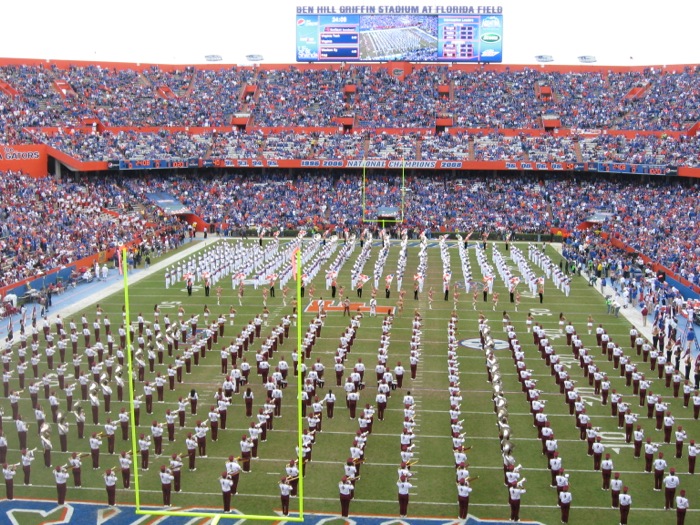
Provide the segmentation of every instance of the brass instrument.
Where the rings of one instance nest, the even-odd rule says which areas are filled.
[[[512,452],[514,448],[514,445],[510,440],[504,439],[501,442],[501,448],[503,452],[503,453],[508,454]]]
[[[45,448],[51,448],[52,445],[50,439],[50,434],[51,430],[50,425],[45,423],[41,425],[40,433],[40,437],[42,444]]]

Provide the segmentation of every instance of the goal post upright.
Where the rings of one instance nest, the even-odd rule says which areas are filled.
[[[302,431],[303,427],[302,406],[303,401],[301,393],[303,385],[301,367],[297,377],[297,422],[298,426],[297,439],[297,459],[299,472],[298,485],[299,499],[298,497],[299,511],[299,515],[298,519],[293,521],[303,521],[304,493],[304,467]],[[302,347],[303,334],[302,329],[302,298],[301,294],[302,282],[302,260],[301,253],[303,246],[303,239],[300,239],[300,245],[295,254],[296,260],[296,277],[297,317],[297,338],[296,343],[299,366],[304,363],[304,353]]]
[[[362,194],[361,198],[362,202],[362,223],[374,223],[403,224],[405,217],[406,187],[405,162],[405,158],[402,156],[401,163],[401,183],[400,206],[400,214],[392,219],[367,218],[367,186],[366,163],[366,158],[362,158]]]

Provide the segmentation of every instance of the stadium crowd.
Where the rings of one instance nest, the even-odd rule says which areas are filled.
[[[333,126],[335,116],[354,115],[368,127],[433,127],[437,114],[451,114],[456,126],[471,128],[541,128],[541,115],[559,116],[564,128],[648,130],[681,130],[689,128],[698,118],[697,68],[688,67],[678,70],[655,68],[628,72],[600,71],[563,73],[529,68],[499,71],[485,67],[467,70],[436,66],[416,67],[400,80],[389,67],[345,66],[340,69],[301,69],[294,66],[273,69],[251,68],[163,70],[153,65],[142,71],[91,66],[74,66],[64,70],[52,64],[47,66],[0,66],[0,77],[18,96],[3,96],[3,124],[15,127],[77,126],[87,119],[98,119],[104,126],[200,126],[211,127],[229,125],[233,113],[249,113],[256,126]],[[437,88],[445,85],[450,87],[450,97],[438,97]],[[345,91],[349,84],[357,87],[356,93]],[[545,86],[552,96],[543,95]]]
[[[440,66],[418,66],[400,79],[389,67],[349,66],[313,69],[295,67],[206,69],[189,67],[172,71],[153,66],[140,70],[87,66],[58,67],[51,65],[0,66],[0,138],[5,144],[44,143],[82,161],[125,159],[339,159],[442,160],[564,162],[614,162],[700,167],[700,142],[695,136],[639,133],[632,138],[605,132],[606,128],[643,131],[688,129],[698,118],[697,68],[648,68],[642,71],[555,72],[530,68],[496,71],[485,67],[467,70]],[[152,228],[173,224],[149,202],[146,192],[167,191],[224,234],[259,224],[290,229],[309,226],[359,229],[363,212],[374,217],[379,207],[399,207],[404,199],[407,225],[412,231],[509,231],[517,233],[544,233],[552,227],[572,231],[594,211],[610,214],[600,228],[697,284],[699,257],[697,246],[697,186],[693,183],[650,180],[646,185],[583,176],[497,177],[470,176],[459,183],[443,175],[409,175],[404,195],[399,176],[383,174],[362,185],[361,177],[344,173],[280,174],[272,170],[263,175],[246,171],[214,178],[164,175],[118,182],[111,178],[33,180],[18,174],[6,174],[6,190],[1,197],[3,285],[133,239],[144,226],[144,217],[133,214],[125,220],[125,209],[147,206]],[[556,116],[573,135],[527,133],[527,128],[542,128],[542,115]],[[349,133],[313,130],[321,126],[337,127],[337,117],[354,117],[356,129]],[[234,115],[248,115],[255,129],[227,131]],[[452,117],[453,125],[482,131],[435,130],[435,117]],[[122,210],[119,218],[103,212],[107,207]],[[515,135],[503,133],[506,128],[525,130]],[[151,130],[123,129],[130,126],[160,128]],[[370,23],[383,28],[379,17]]]
[[[0,233],[0,288],[28,278],[40,275],[55,268],[69,265],[78,260],[138,239],[147,239],[179,243],[178,236],[173,234],[184,228],[173,218],[159,217],[155,223],[147,220],[148,207],[144,209],[144,214],[134,213],[133,208],[137,203],[131,193],[111,179],[60,180],[53,177],[38,179],[25,176],[20,173],[2,173],[5,190],[0,197],[0,214],[2,221]],[[154,235],[156,231],[161,232],[158,238]],[[115,210],[112,214],[106,210]]]
[[[134,160],[141,159],[275,159],[279,160],[328,159],[363,159],[489,161],[576,162],[615,162],[664,166],[700,167],[700,141],[699,137],[638,135],[628,139],[621,135],[572,136],[536,135],[523,132],[513,137],[499,131],[473,133],[457,132],[424,133],[406,130],[397,135],[385,131],[338,134],[322,131],[296,131],[292,130],[243,132],[233,131],[192,134],[185,131],[173,131],[163,128],[157,132],[139,132],[131,130],[97,133],[83,133],[75,130],[59,128],[57,132],[33,131],[33,138],[82,161]]]
[[[0,66],[0,120],[3,143],[45,143],[80,160],[158,158],[235,158],[258,156],[281,159],[347,157],[464,160],[602,161],[699,166],[700,148],[694,135],[675,137],[660,132],[687,130],[698,120],[697,68],[652,68],[629,72],[600,71],[564,73],[530,68],[500,71],[484,68],[466,70],[437,66],[416,67],[402,78],[386,67],[346,66],[339,69],[255,68],[202,69],[189,67],[171,72],[152,65],[142,71],[91,66],[73,66],[63,70],[53,65]],[[502,135],[500,129],[543,129],[542,116],[558,118],[563,128],[574,130],[574,139],[523,132],[515,136]],[[339,117],[354,118],[355,134],[313,132],[309,127],[337,127]],[[215,128],[230,127],[235,114],[248,118],[249,131],[230,132]],[[483,131],[435,132],[437,117],[451,119],[454,127]],[[604,132],[614,130],[658,131],[628,138]],[[411,129],[409,136],[381,133],[382,128]],[[117,126],[162,128],[148,131],[113,129]],[[279,127],[303,127],[307,130],[279,131]],[[473,153],[468,141],[474,140]]]
[[[32,179],[16,173],[3,174],[7,189],[0,198],[3,222],[0,243],[3,269],[0,283],[5,285],[135,239],[143,233],[144,227],[155,230],[170,227],[182,232],[182,226],[150,203],[146,194],[160,192],[171,194],[222,235],[231,235],[249,227],[262,226],[272,229],[296,229],[301,228],[362,230],[364,217],[375,219],[380,207],[394,207],[403,211],[406,226],[415,238],[421,232],[549,233],[553,229],[572,231],[595,214],[604,214],[608,217],[593,228],[607,233],[698,285],[700,281],[697,219],[700,209],[697,185],[692,180],[674,181],[651,179],[643,184],[620,177],[607,180],[592,175],[527,177],[518,175],[498,176],[471,176],[456,180],[445,174],[408,174],[403,187],[401,176],[389,173],[374,174],[363,183],[362,176],[330,171],[293,174],[269,171],[265,174],[238,170],[222,176],[158,175],[147,177],[101,177]],[[139,213],[128,212],[146,206],[146,211]],[[105,211],[116,210],[117,217]]]

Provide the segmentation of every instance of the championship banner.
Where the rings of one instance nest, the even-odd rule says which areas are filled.
[[[499,161],[435,160],[398,160],[376,159],[265,159],[213,159],[213,167],[226,168],[243,168],[258,167],[287,168],[328,168],[351,169],[417,169],[440,170],[507,170],[560,171],[586,171],[595,167],[597,163],[549,162]]]

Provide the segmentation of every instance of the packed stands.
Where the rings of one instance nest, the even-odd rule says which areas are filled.
[[[0,288],[69,264],[80,259],[149,235],[156,231],[179,224],[174,218],[160,217],[153,223],[143,203],[134,200],[134,195],[118,184],[115,178],[61,180],[51,177],[40,179],[27,177],[20,173],[3,173],[4,190],[0,198],[2,224],[0,238]],[[172,231],[182,230],[181,224]],[[175,242],[176,236],[170,239],[169,243]]]
[[[98,118],[105,126],[223,126],[231,115],[242,110],[250,111],[257,126],[331,126],[335,117],[355,113],[367,127],[432,127],[437,113],[452,114],[456,126],[468,128],[500,127],[509,129],[540,128],[540,117],[545,114],[558,114],[564,128],[651,130],[684,130],[698,120],[697,68],[687,67],[679,71],[659,68],[620,72],[614,71],[562,72],[524,68],[520,70],[479,68],[463,69],[444,66],[420,66],[398,78],[389,67],[301,68],[291,66],[269,69],[240,68],[218,69],[187,68],[171,70],[150,66],[142,70],[87,66],[60,69],[52,66],[0,66],[0,78],[20,94],[9,103],[25,112],[20,122],[24,126],[74,126],[84,118]],[[450,85],[450,97],[437,99],[437,87]],[[344,90],[347,85],[358,86],[356,96],[349,96]],[[541,96],[542,86],[548,87],[551,96]]]
[[[699,168],[697,67],[562,71],[540,68],[412,66],[404,64],[318,67],[112,67],[89,65],[36,64],[0,66],[0,140],[6,144],[45,144],[79,162],[151,159],[185,159],[207,161],[239,159],[331,161],[342,159],[394,161],[394,167],[421,161],[562,163],[604,163]],[[170,191],[206,223],[212,223],[226,234],[261,222],[292,229],[304,226],[361,228],[361,179],[356,172],[271,171],[264,174],[242,170],[214,178],[172,174],[123,179],[101,178],[33,180],[12,173],[3,199],[2,285],[21,279],[39,268],[51,268],[135,237],[143,223],[118,220],[103,209],[146,207],[153,229],[170,222],[147,202],[146,191]],[[572,231],[594,210],[613,214],[599,229],[697,283],[699,255],[696,248],[697,184],[685,181],[647,180],[645,187],[619,178],[609,182],[580,172],[554,175],[465,176],[456,183],[454,175],[409,171],[405,196],[400,193],[399,176],[384,172],[367,187],[366,213],[375,213],[378,206],[397,206],[404,197],[406,223],[410,230],[548,232],[552,227]],[[403,29],[433,31],[411,22],[404,28],[376,27],[376,31]],[[55,214],[55,230],[41,230],[49,214]],[[544,116],[558,123],[545,130]],[[80,195],[97,196],[97,201],[80,201]],[[70,249],[60,226],[69,230]]]
[[[3,285],[19,280],[39,269],[44,271],[131,240],[140,234],[149,216],[149,227],[155,229],[173,224],[173,219],[152,209],[133,214],[149,204],[145,193],[163,191],[177,197],[199,217],[225,234],[259,224],[290,229],[305,227],[362,229],[362,177],[334,172],[293,174],[237,171],[221,177],[198,176],[100,177],[73,179],[33,179],[14,173],[5,174],[6,190],[2,195],[3,223],[2,233]],[[680,274],[691,275],[697,285],[700,260],[696,222],[700,210],[699,187],[692,181],[673,182],[651,178],[644,186],[623,177],[609,181],[591,175],[533,177],[516,175],[497,177],[471,176],[456,180],[444,174],[413,174],[407,177],[403,196],[400,174],[373,175],[365,188],[365,213],[371,218],[379,206],[400,206],[405,197],[405,226],[413,232],[432,231],[547,233],[552,227],[572,231],[595,212],[611,213],[613,217],[597,227],[626,243],[634,249]]]
[[[693,133],[677,135],[698,123],[698,67],[571,71],[524,67],[519,69],[487,67],[411,66],[398,66],[275,67],[265,68],[235,67],[212,69],[197,67],[111,67],[89,65],[60,68],[53,64],[0,66],[0,81],[8,88],[0,91],[0,115],[4,143],[43,142],[81,161],[133,158],[158,155],[162,158],[239,158],[255,156],[262,158],[365,158],[440,160],[532,160],[536,162],[611,161],[697,167],[698,149]],[[546,129],[542,117],[553,119],[556,129]],[[450,136],[436,123],[442,118]],[[560,137],[571,133],[583,142]],[[471,148],[464,138],[475,137]],[[265,135],[261,144],[259,130]]]

